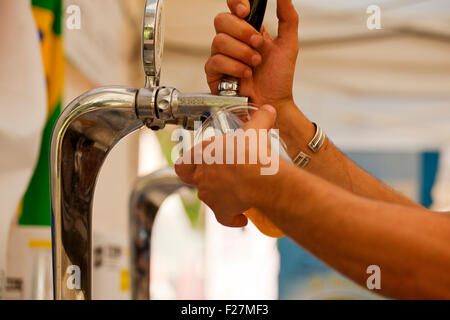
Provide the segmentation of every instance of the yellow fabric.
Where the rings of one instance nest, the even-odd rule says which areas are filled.
[[[41,48],[43,63],[47,81],[48,103],[48,116],[50,116],[60,101],[62,96],[64,81],[64,67],[65,61],[63,53],[63,42],[62,37],[53,33],[53,26],[55,18],[53,12],[39,7],[33,7],[32,11],[36,22],[37,27],[43,34],[41,42]]]

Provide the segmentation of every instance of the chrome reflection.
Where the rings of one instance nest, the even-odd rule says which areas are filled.
[[[92,208],[94,191],[98,175],[105,158],[113,147],[125,136],[143,126],[142,121],[137,118],[135,110],[135,99],[138,89],[118,87],[108,87],[91,91],[74,100],[65,110],[60,117],[53,132],[51,152],[51,179],[52,199],[54,279],[54,290],[56,299],[92,299]]]
[[[186,185],[177,176],[173,168],[164,168],[139,179],[132,193],[130,200],[130,255],[131,259],[130,268],[132,298],[134,300],[150,300],[150,267],[151,245],[151,236],[156,216],[163,202],[171,195],[183,188],[188,188],[194,191],[194,188]]]

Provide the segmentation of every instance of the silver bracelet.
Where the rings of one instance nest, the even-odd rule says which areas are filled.
[[[316,129],[316,132],[314,137],[308,145],[311,150],[315,153],[319,152],[319,151],[323,145],[326,139],[326,136],[322,128],[315,123],[313,123]]]
[[[315,153],[319,152],[322,147],[323,146],[326,139],[326,136],[322,128],[315,123],[313,123],[316,129],[316,132],[314,137],[308,145],[309,148]],[[303,168],[307,166],[311,160],[311,157],[307,154],[301,151],[293,161],[295,165],[301,168]]]
[[[297,157],[293,161],[295,165],[301,168],[303,168],[307,166],[311,159],[312,158],[303,152],[300,152]]]

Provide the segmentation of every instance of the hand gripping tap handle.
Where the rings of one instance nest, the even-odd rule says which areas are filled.
[[[261,30],[261,29],[265,14],[267,5],[267,0],[250,0],[250,14],[245,20],[250,24],[257,30]],[[225,76],[220,83],[219,88],[220,95],[238,95],[239,87],[239,80],[233,77],[229,76]]]
[[[262,233],[270,237],[279,238],[283,237],[284,233],[280,230],[268,219],[260,212],[255,209],[250,209],[244,213]],[[253,26],[257,31],[261,30],[267,5],[267,0],[250,0],[250,14],[245,20]],[[220,95],[233,96],[238,95],[239,89],[239,80],[233,77],[227,76],[222,79],[222,80],[219,86]]]

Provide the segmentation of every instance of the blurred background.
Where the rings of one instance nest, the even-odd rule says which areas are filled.
[[[294,88],[295,101],[308,117],[321,125],[333,142],[361,166],[397,190],[435,210],[450,208],[450,2],[446,0],[293,0],[300,15],[300,53]],[[288,239],[275,240],[263,236],[252,226],[237,230],[224,228],[218,224],[209,209],[198,203],[188,208],[182,196],[174,195],[166,201],[159,212],[152,237],[151,276],[151,295],[156,299],[381,299],[332,270]],[[34,17],[38,22],[40,9],[50,2],[56,4],[52,22],[61,24],[58,35],[62,40],[61,61],[64,78],[55,76],[62,85],[59,96],[62,107],[87,90],[108,85],[145,86],[141,59],[141,28],[144,0],[75,0],[37,1],[33,3]],[[102,169],[97,186],[94,204],[94,244],[97,264],[94,273],[94,299],[129,299],[128,209],[130,194],[137,179],[170,164],[170,127],[158,133],[145,129],[126,138],[114,149]],[[161,83],[188,92],[208,92],[204,71],[214,33],[213,21],[216,14],[227,10],[226,0],[165,0],[165,43]],[[6,298],[51,299],[50,267],[51,263],[49,216],[39,220],[36,215],[49,213],[47,209],[40,210],[38,200],[28,211],[19,205],[9,231],[6,276]],[[371,14],[366,11],[371,4],[381,8],[381,29],[369,30],[366,23]],[[276,37],[276,1],[270,0],[264,26]],[[68,9],[75,4],[80,9],[81,29],[67,29]],[[38,186],[45,186],[45,173],[37,176],[37,159],[30,168],[35,171],[22,188],[30,194],[31,180]],[[37,22],[43,45],[43,25]],[[41,152],[46,144],[44,131]],[[47,124],[52,117],[48,112]]]

